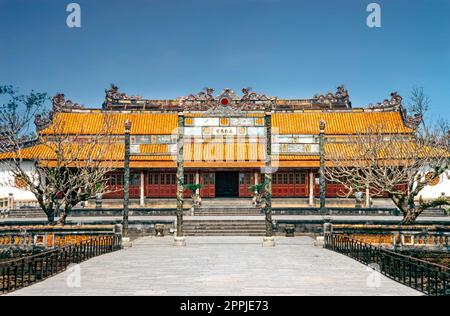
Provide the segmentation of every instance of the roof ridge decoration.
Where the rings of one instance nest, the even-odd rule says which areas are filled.
[[[402,107],[402,103],[403,99],[396,91],[390,93],[391,98],[390,100],[386,99],[384,101],[376,103],[377,104],[370,104],[369,103],[368,108],[373,109],[381,109],[392,108],[399,109]]]
[[[62,93],[58,93],[53,97],[52,98],[52,112],[60,112],[66,110],[80,109],[84,109],[85,107],[84,105],[80,105],[80,104],[72,102],[71,100],[67,100],[65,99],[65,95]]]
[[[404,123],[408,127],[413,129],[417,129],[422,122],[423,118],[421,114],[415,113],[411,116],[412,115],[407,115],[407,111],[403,104],[403,98],[395,91],[390,94],[391,98],[390,100],[386,99],[382,102],[374,104],[369,104],[368,109],[379,109],[383,110],[388,109],[392,109],[396,110],[400,112]]]
[[[332,94],[334,93],[329,92],[326,94],[317,94],[313,96],[313,102],[321,105],[325,105],[330,107],[331,108],[336,104],[342,104],[346,106],[347,108],[351,108],[351,104],[349,96],[348,90],[346,90],[343,84],[336,88],[336,93]]]
[[[251,87],[246,87],[241,90],[243,94],[242,96],[237,95],[233,90],[226,88],[216,97],[214,95],[214,89],[207,87],[197,94],[191,94],[186,97],[179,98],[179,104],[181,108],[186,111],[205,111],[206,114],[221,116],[240,115],[244,114],[249,111],[271,111],[275,106],[277,98],[275,97],[269,97],[264,94],[260,94],[253,92]]]
[[[37,131],[40,131],[50,126],[53,119],[54,114],[60,112],[70,112],[73,110],[81,109],[85,109],[85,106],[65,99],[65,95],[59,92],[51,98],[52,104],[52,109],[49,113],[43,114],[36,114],[34,122],[36,127]]]
[[[111,83],[109,89],[105,89],[105,100],[103,105],[103,109],[111,105],[119,100],[126,100],[141,101],[143,97],[136,95],[129,95],[125,93],[119,92],[119,87],[112,83]]]

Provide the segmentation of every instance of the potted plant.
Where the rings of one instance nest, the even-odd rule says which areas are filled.
[[[201,205],[201,199],[200,195],[199,190],[203,187],[202,184],[187,184],[184,186],[185,190],[190,190],[192,193],[191,198],[192,196],[193,207],[200,207]]]
[[[259,184],[256,184],[249,187],[249,190],[253,192],[254,195],[252,200],[253,204],[257,207],[260,207],[262,202],[262,196],[265,186],[264,182]]]

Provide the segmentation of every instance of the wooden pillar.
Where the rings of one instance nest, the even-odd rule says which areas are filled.
[[[177,221],[177,228],[175,241],[175,245],[181,246],[185,245],[184,237],[183,224],[183,210],[184,200],[183,196],[184,190],[184,159],[183,155],[184,139],[184,114],[180,112],[178,115],[177,148],[177,190],[176,194],[177,200],[177,207],[176,211]]]
[[[320,212],[323,213],[325,212],[325,168],[324,163],[325,165],[324,154],[324,138],[325,128],[326,124],[324,120],[320,120],[319,127],[320,131],[319,136],[319,140],[320,162],[320,168],[319,172],[320,180]]]
[[[314,206],[315,205],[314,200],[314,174],[312,170],[310,170],[309,173],[309,204],[310,206]]]
[[[140,174],[140,206],[143,207],[145,206],[145,178],[144,171],[141,171]]]
[[[130,170],[129,166],[130,156],[130,141],[131,121],[127,120],[125,123],[125,146],[124,169],[124,192],[123,215],[123,222],[122,220],[123,228],[123,237],[128,238],[128,224],[129,202],[130,176]]]

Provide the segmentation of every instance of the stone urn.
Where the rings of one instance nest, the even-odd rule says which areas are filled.
[[[252,199],[252,202],[255,207],[261,207],[262,201],[262,195],[257,193],[254,193],[254,195]]]
[[[284,236],[289,237],[294,237],[295,235],[295,225],[291,224],[287,224],[289,225],[286,225],[285,230],[286,235]]]
[[[196,193],[192,195],[192,199],[194,208],[197,208],[201,206],[202,200],[200,196],[200,194]]]
[[[95,207],[98,208],[102,208],[102,200],[103,194],[101,193],[97,193],[95,196]]]
[[[363,193],[360,191],[359,191],[355,193],[355,207],[358,208],[362,207],[362,203]]]
[[[156,224],[155,227],[155,236],[158,237],[164,237],[164,231],[165,225],[163,224]]]

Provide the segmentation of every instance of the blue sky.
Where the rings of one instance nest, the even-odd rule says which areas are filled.
[[[382,28],[369,28],[366,24],[366,5],[372,1],[348,0],[334,1],[248,0],[127,0],[77,0],[81,7],[81,28],[67,28],[66,23],[66,5],[72,1],[50,0],[0,0],[0,84],[13,84],[25,92],[32,89],[53,94],[60,91],[74,101],[93,107],[100,107],[104,97],[104,89],[114,82],[126,93],[141,95],[146,98],[174,98],[196,92],[207,86],[220,90],[228,86],[236,91],[245,86],[252,86],[256,91],[284,98],[307,98],[319,92],[333,91],[341,83],[346,85],[354,106],[362,106],[388,98],[391,91],[397,91],[406,98],[413,86],[422,86],[432,101],[432,116],[449,118],[450,80],[450,0],[400,0],[378,1],[382,10]]]

